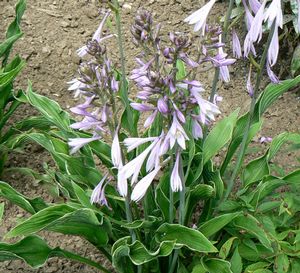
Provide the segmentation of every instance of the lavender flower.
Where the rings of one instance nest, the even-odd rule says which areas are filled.
[[[247,29],[249,31],[250,29],[254,18],[249,9],[247,3],[246,5],[246,0],[242,0],[242,2],[244,6],[246,17],[245,17]]]
[[[68,143],[71,148],[70,154],[74,154],[75,153],[81,148],[85,145],[93,141],[98,140],[102,137],[98,136],[93,136],[95,137],[87,138],[70,138],[68,142]]]
[[[173,121],[169,131],[166,137],[170,142],[170,148],[173,148],[176,142],[177,142],[179,146],[183,149],[185,149],[186,148],[185,141],[189,139],[185,131],[181,125],[178,121],[176,115],[173,115]]]
[[[97,186],[96,186],[91,195],[90,200],[91,204],[93,204],[97,203],[101,205],[102,206],[106,206],[109,208],[107,200],[105,196],[105,188],[107,184],[105,181],[107,177],[107,175],[105,175],[101,180]]]
[[[263,135],[260,139],[260,143],[267,143],[272,142],[272,138],[270,137],[264,137]]]
[[[105,22],[109,16],[110,14],[110,12],[107,12],[101,22],[98,28],[94,34],[92,38],[92,41],[96,41],[100,44],[103,40],[108,39],[114,36],[115,35],[109,35],[105,37],[102,37],[102,32]],[[83,46],[77,50],[77,54],[81,57],[83,57],[88,53],[88,49],[87,45],[85,45]]]
[[[249,97],[253,97],[254,93],[254,91],[251,81],[251,67],[249,71],[249,72],[246,86],[248,94],[251,96]]]
[[[239,39],[235,30],[233,30],[232,33],[232,42],[233,56],[237,58],[241,58],[242,56],[241,46],[240,43]]]
[[[118,169],[119,169],[123,166],[121,150],[119,142],[118,133],[119,132],[116,132],[112,143],[111,152],[111,157],[113,165]]]
[[[183,191],[182,190],[182,183],[179,172],[179,168],[180,154],[178,151],[176,155],[176,160],[172,171],[170,180],[171,184],[171,188],[173,192]]]
[[[261,3],[257,0],[249,0],[249,4],[251,9],[254,13],[255,14],[256,14],[261,6]]]
[[[147,190],[153,181],[155,177],[159,171],[160,170],[160,166],[158,166],[158,167],[148,174],[137,183],[134,188],[131,195],[131,200],[137,202],[142,199],[147,191]]]
[[[200,30],[201,30],[203,36],[205,32],[206,22],[207,18],[209,13],[216,1],[217,0],[211,0],[201,8],[187,17],[184,21],[190,24],[195,24],[194,31],[196,32]]]

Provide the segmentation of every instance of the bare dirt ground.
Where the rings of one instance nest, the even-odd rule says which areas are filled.
[[[76,53],[76,49],[83,45],[92,35],[97,27],[100,20],[98,10],[102,5],[94,0],[63,0],[59,1],[47,0],[38,1],[34,0],[28,0],[28,6],[22,24],[24,36],[17,44],[15,51],[19,53],[27,62],[27,66],[18,78],[16,85],[21,88],[26,88],[27,80],[31,80],[34,88],[38,92],[58,101],[65,110],[75,103],[72,95],[67,89],[66,82],[73,78],[80,60]],[[145,1],[137,0],[126,1],[123,10],[123,20],[126,44],[126,51],[130,60],[134,59],[136,52],[135,46],[131,42],[129,27],[138,8],[145,8],[153,12],[155,20],[163,23],[163,32],[181,29],[186,30],[191,29],[184,25],[183,19],[194,10],[202,5],[204,1],[194,0],[151,0]],[[261,135],[273,137],[283,131],[295,132],[300,130],[300,109],[299,90],[294,90],[283,95],[265,114],[265,124]],[[246,92],[245,84],[248,71],[243,62],[239,60],[231,72],[232,81],[228,84],[220,86],[220,94],[224,98],[220,106],[224,116],[238,107],[246,110],[250,102]],[[50,273],[55,272],[61,273],[82,272],[87,273],[96,272],[95,270],[79,263],[53,258],[42,269],[32,269],[19,261],[0,263],[0,272]],[[104,262],[94,248],[78,238],[43,233],[52,246],[59,246],[86,256],[97,261]],[[33,146],[28,148],[27,154],[12,154],[8,163],[7,167],[26,166],[41,170],[43,162],[51,163],[51,158],[41,149]],[[46,191],[27,178],[17,174],[14,174],[3,178],[19,191],[29,196],[41,196],[49,202],[53,201]],[[15,206],[6,203],[5,214],[0,227],[0,238],[18,222],[26,216],[24,212]],[[0,0],[0,41],[4,38],[5,29],[13,19],[15,0]],[[292,169],[295,163],[290,152],[280,157],[280,164],[287,165]],[[22,107],[14,118],[17,120],[34,113],[29,107]],[[212,18],[217,18],[224,12],[224,4],[220,3],[212,12]],[[213,75],[212,71],[204,75],[202,80],[208,89]],[[128,66],[133,67],[133,61]]]

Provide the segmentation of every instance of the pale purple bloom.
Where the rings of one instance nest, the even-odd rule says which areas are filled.
[[[147,128],[150,126],[151,126],[155,119],[157,115],[158,111],[156,109],[146,120],[144,124],[144,127]]]
[[[93,141],[98,140],[102,137],[98,136],[93,136],[95,137],[87,138],[70,138],[68,142],[68,144],[71,148],[70,154],[74,154],[75,153],[81,148],[85,145]]]
[[[247,81],[246,85],[247,91],[251,98],[252,96],[253,98],[254,91],[251,81],[251,68],[250,68]]]
[[[223,101],[223,97],[216,94],[215,93],[213,100],[213,104],[217,105],[218,103]]]
[[[103,177],[99,183],[92,192],[90,199],[91,204],[93,204],[97,203],[101,205],[102,206],[106,206],[109,208],[107,200],[105,196],[105,188],[107,184],[106,182],[105,184],[105,180],[107,176],[107,175]]]
[[[113,165],[118,169],[122,167],[123,166],[122,157],[121,149],[118,136],[118,132],[116,132],[114,137],[113,140],[111,150],[111,157]]]
[[[179,170],[180,153],[178,151],[176,155],[176,160],[171,174],[170,181],[172,191],[175,192],[182,191],[183,185],[182,187],[182,182],[180,177]]]
[[[92,40],[96,40],[99,44],[101,41],[101,40],[113,37],[115,35],[109,35],[106,37],[102,38],[102,30],[104,26],[104,24],[110,14],[110,12],[107,12],[101,22],[98,28],[94,34],[92,38]],[[88,49],[86,45],[77,50],[77,54],[81,57],[85,56],[88,52]]]
[[[193,95],[197,102],[199,106],[200,110],[199,118],[202,124],[206,124],[207,123],[207,119],[212,120],[214,120],[214,115],[219,114],[220,114],[219,108],[214,104],[202,98],[200,94],[196,90],[192,89],[191,90],[191,94]]]
[[[255,16],[253,20],[249,31],[246,36],[244,44],[244,56],[246,56],[247,57],[252,47],[254,42],[258,42],[261,40],[262,36],[262,26],[264,18],[264,10],[266,1],[264,0],[263,4],[261,6]]]
[[[245,17],[247,29],[249,31],[250,29],[254,18],[250,11],[248,7],[248,5],[247,5],[245,0],[242,0],[244,6],[246,17]]]
[[[106,131],[101,127],[103,126],[103,122],[98,120],[99,119],[93,118],[95,117],[86,116],[82,121],[71,124],[70,127],[73,129],[77,129],[81,131],[86,131],[94,128],[95,129],[99,131]]]
[[[122,197],[126,197],[128,193],[128,183],[126,178],[124,174],[125,173],[118,172],[117,183],[117,188],[119,193]]]
[[[163,140],[163,133],[160,137],[160,138],[153,148],[148,158],[146,165],[146,171],[148,172],[155,168],[157,168],[159,165],[160,161],[159,159],[161,155],[160,153],[161,149],[161,144]]]
[[[273,34],[272,38],[268,51],[268,55],[267,60],[268,58],[268,63],[269,63],[271,67],[276,64],[278,56],[279,50],[279,43],[278,34],[278,30],[277,26],[274,30],[274,34]]]
[[[194,31],[196,32],[200,30],[202,31],[202,35],[204,35],[205,31],[206,21],[209,13],[216,1],[217,0],[211,0],[201,8],[187,17],[184,21],[190,24],[195,24]]]
[[[134,184],[137,180],[140,170],[146,158],[150,152],[157,142],[158,141],[158,137],[155,141],[139,155],[135,158],[129,162],[120,169],[118,173],[118,178],[127,179],[132,176],[131,183],[132,184]]]
[[[251,9],[254,13],[255,14],[256,14],[261,6],[261,3],[257,0],[249,0],[249,4]]]
[[[192,121],[192,134],[195,139],[203,138],[203,131],[201,126],[198,122],[197,119],[193,118]]]
[[[232,44],[233,56],[237,58],[241,58],[242,56],[242,54],[240,42],[237,34],[235,30],[233,30],[232,33]]]
[[[70,85],[68,89],[68,90],[73,91],[75,91],[74,97],[76,98],[82,93],[82,89],[86,88],[88,86],[77,79],[76,78],[66,83]]]
[[[141,145],[146,143],[150,141],[153,141],[158,138],[156,137],[149,137],[145,138],[126,138],[124,141],[125,146],[127,147],[127,151],[129,152],[133,150]]]
[[[168,106],[166,102],[163,98],[159,98],[157,104],[157,108],[159,111],[159,112],[163,114],[167,114],[168,112]]]
[[[218,69],[220,69],[220,79],[225,82],[229,82],[230,81],[230,77],[229,70],[227,66],[222,66]]]
[[[130,104],[132,108],[138,111],[142,112],[153,111],[154,109],[154,107],[152,106],[140,103],[132,103]]]
[[[272,142],[272,138],[270,137],[264,137],[263,135],[260,139],[260,143],[267,143]]]
[[[131,200],[137,202],[143,198],[152,182],[160,169],[160,166],[157,166],[154,170],[141,179],[135,186],[132,192],[131,196]]]
[[[276,21],[276,28],[278,27],[282,28],[283,26],[283,17],[281,5],[281,0],[272,0],[271,4],[270,4],[265,13],[264,17],[264,21],[268,21],[268,27],[270,28],[275,19]]]
[[[271,69],[270,65],[267,63],[266,66],[268,75],[270,79],[273,83],[278,84],[280,82],[278,78],[275,74]]]
[[[186,148],[185,141],[189,139],[184,129],[181,125],[177,119],[176,115],[173,115],[173,121],[171,127],[168,132],[166,138],[170,140],[170,146],[171,150],[174,146],[175,144],[176,141],[182,149],[185,149]]]

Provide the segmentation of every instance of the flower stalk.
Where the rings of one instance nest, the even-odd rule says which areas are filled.
[[[248,143],[248,139],[251,126],[254,114],[255,106],[258,95],[259,95],[260,85],[263,73],[263,69],[265,66],[267,58],[268,52],[271,42],[276,27],[276,23],[275,20],[272,24],[271,29],[269,33],[267,42],[260,63],[260,67],[257,74],[256,81],[253,94],[251,98],[251,102],[250,107],[249,114],[246,126],[243,137],[235,167],[228,184],[223,200],[224,201],[227,199],[233,188],[235,180],[238,174],[243,163],[244,158]]]

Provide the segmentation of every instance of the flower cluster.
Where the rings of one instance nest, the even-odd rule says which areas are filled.
[[[257,0],[242,0],[245,11],[246,24],[248,31],[244,43],[244,56],[247,57],[251,53],[256,57],[255,43],[259,43],[262,37],[264,21],[266,22],[269,29],[274,22],[275,27],[271,43],[268,52],[268,56],[266,66],[268,74],[272,82],[278,83],[278,79],[270,68],[275,65],[277,61],[279,48],[278,31],[278,27],[282,28],[283,22],[283,18],[281,4],[281,0],[274,0],[267,6],[267,1],[265,0],[261,3]],[[185,20],[191,24],[195,24],[195,32],[202,28],[202,36],[204,33],[204,27],[209,13],[215,3],[215,0],[210,0],[208,3],[188,17]],[[234,29],[232,32],[232,43],[233,53],[236,58],[240,58],[242,55],[240,41]]]
[[[89,59],[81,64],[79,68],[79,77],[69,82],[70,85],[69,90],[75,91],[75,97],[81,97],[85,98],[85,102],[71,108],[70,111],[84,118],[80,121],[72,124],[71,127],[82,131],[91,131],[94,135],[90,138],[78,138],[69,140],[69,144],[71,148],[71,153],[74,153],[82,147],[92,141],[98,140],[107,132],[107,128],[109,128],[112,134],[116,125],[114,123],[112,107],[114,106],[114,95],[119,89],[113,65],[108,56],[103,41],[114,36],[115,35],[108,35],[102,38],[102,33],[105,22],[109,15],[109,11],[105,15],[93,37],[93,39],[87,42],[87,44],[80,48],[77,52],[80,57],[84,57],[85,55],[89,55]]]
[[[209,124],[220,112],[216,104],[207,100],[203,97],[204,89],[202,83],[195,79],[195,73],[190,73],[204,62],[210,62],[213,66],[221,68],[221,79],[225,81],[229,80],[228,66],[236,61],[228,58],[223,49],[225,45],[220,41],[222,32],[220,27],[210,27],[205,25],[203,42],[200,49],[199,59],[193,60],[188,54],[193,44],[187,35],[177,32],[169,34],[169,45],[162,44],[157,30],[161,27],[154,27],[152,19],[148,12],[139,12],[132,29],[135,43],[141,46],[144,50],[136,60],[138,65],[131,73],[130,78],[135,83],[139,90],[136,96],[139,102],[131,102],[131,107],[142,113],[146,118],[144,124],[145,129],[151,127],[155,120],[159,121],[161,132],[159,136],[152,136],[145,138],[128,138],[123,141],[129,152],[146,143],[151,144],[135,158],[124,165],[118,167],[118,187],[120,194],[124,197],[128,195],[127,179],[130,179],[133,190],[131,194],[131,199],[136,202],[142,198],[158,173],[170,158],[168,152],[175,153],[175,160],[172,171],[170,181],[171,190],[175,192],[182,190],[184,181],[180,174],[182,151],[186,149],[186,141],[192,137],[197,140],[203,137],[203,127]],[[145,162],[147,175],[138,182],[139,174]],[[179,73],[180,64],[184,64],[188,72]],[[114,145],[112,153],[117,154],[120,149],[118,145]]]

